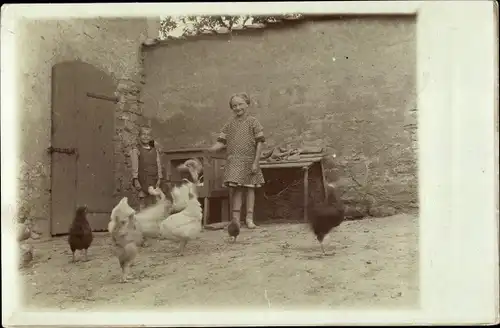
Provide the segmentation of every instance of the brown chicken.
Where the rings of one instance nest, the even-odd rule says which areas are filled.
[[[93,240],[93,235],[91,227],[88,221],[86,216],[87,212],[87,206],[81,206],[77,208],[75,217],[69,231],[68,243],[72,252],[72,261],[75,262],[75,251],[79,250],[84,252],[84,261],[88,261],[88,256],[87,252]]]
[[[228,226],[228,233],[231,238],[232,236],[232,241],[235,242],[240,232],[240,228],[238,224],[238,223],[233,220]]]

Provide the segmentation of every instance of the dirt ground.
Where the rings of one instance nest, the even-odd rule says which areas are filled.
[[[89,262],[70,263],[71,256],[65,237],[35,243],[35,259],[32,266],[21,271],[26,287],[24,291],[26,306],[32,309],[53,308],[84,311],[108,310],[130,308],[137,309],[207,307],[271,307],[276,309],[338,307],[371,308],[418,307],[418,219],[416,215],[403,214],[384,218],[374,218],[345,222],[325,239],[326,256],[322,255],[318,242],[304,224],[278,224],[261,226],[256,230],[243,229],[237,243],[231,244],[224,230],[213,231],[205,230],[198,239],[189,243],[183,258],[177,255],[177,245],[167,241],[153,241],[150,246],[141,250],[137,263],[133,268],[134,281],[124,284],[119,282],[120,271],[117,259],[112,256],[107,233],[98,233],[89,251]]]

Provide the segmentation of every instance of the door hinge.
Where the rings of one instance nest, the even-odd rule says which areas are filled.
[[[88,209],[87,212],[89,214],[109,214],[110,216],[111,212],[110,210],[101,210],[97,209],[93,210],[92,209]]]
[[[48,152],[51,153],[62,153],[70,155],[75,154],[77,154],[77,152],[76,148],[59,148],[50,146],[48,149]]]
[[[89,92],[87,92],[86,95],[91,98],[99,99],[109,101],[116,103],[120,102],[119,101],[118,97],[113,97],[104,95],[100,95]]]

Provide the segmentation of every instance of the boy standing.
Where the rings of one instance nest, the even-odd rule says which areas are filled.
[[[133,186],[138,191],[139,204],[140,210],[155,203],[155,196],[149,195],[148,190],[149,186],[159,187],[161,183],[162,178],[161,150],[158,143],[151,138],[151,128],[147,127],[142,127],[139,132],[139,136],[137,144],[132,149],[130,154],[132,167]]]

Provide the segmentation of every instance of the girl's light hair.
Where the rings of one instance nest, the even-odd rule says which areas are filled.
[[[247,93],[243,92],[239,92],[232,95],[229,100],[229,107],[232,108],[232,100],[236,97],[238,97],[242,99],[246,102],[247,105],[250,105],[251,101],[250,98]]]

